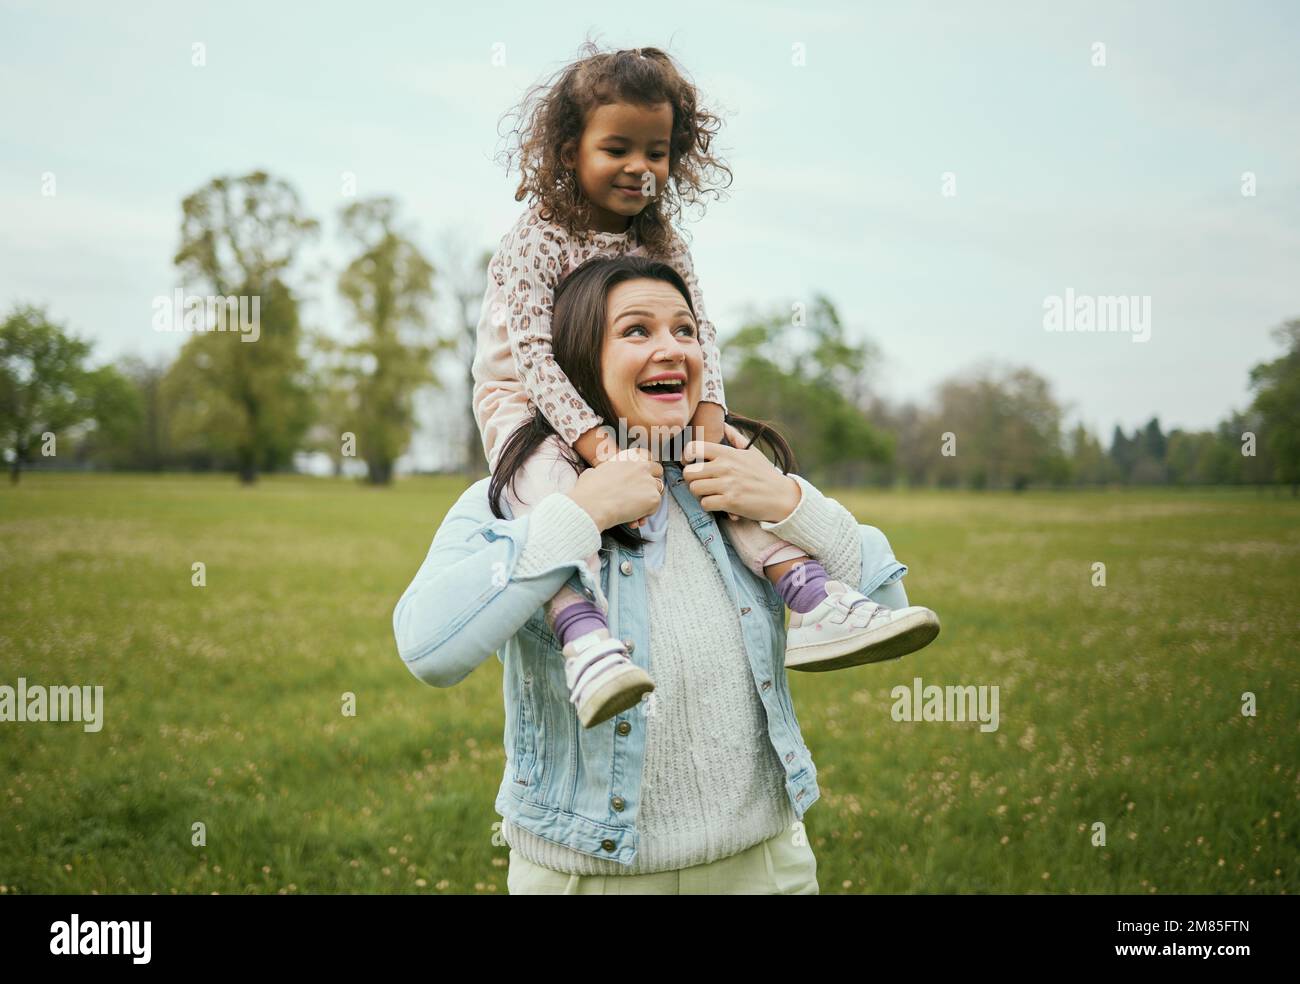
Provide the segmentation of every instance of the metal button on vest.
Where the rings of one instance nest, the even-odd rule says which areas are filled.
[[[613,852],[616,850],[616,846],[613,840],[607,838],[601,842],[601,848],[607,852]]]
[[[761,686],[761,690],[766,691],[770,689],[773,683],[769,680],[764,680]]]
[[[750,613],[751,609],[752,608],[746,607],[741,608],[741,614],[746,615]]]
[[[617,733],[622,736],[625,736],[631,732],[631,724],[627,721],[620,721],[616,728]]]
[[[612,800],[612,805],[615,811],[623,811],[625,807],[625,800],[621,797],[615,796]]]
[[[623,639],[622,641],[629,655],[633,653],[635,648],[635,642],[629,638],[627,639]]]
[[[620,570],[623,575],[630,575],[632,572],[632,565],[630,561],[624,560],[620,565]]]

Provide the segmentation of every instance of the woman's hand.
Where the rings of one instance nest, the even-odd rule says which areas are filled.
[[[650,452],[643,448],[631,448],[620,452],[612,459],[582,472],[569,496],[588,513],[600,531],[651,515],[658,509],[664,490],[662,465],[651,457]]]
[[[780,471],[755,447],[742,450],[708,442],[693,441],[685,448],[683,475],[703,508],[708,511],[724,511],[757,521],[778,522],[786,518],[797,506],[801,498],[801,491],[797,482]]]

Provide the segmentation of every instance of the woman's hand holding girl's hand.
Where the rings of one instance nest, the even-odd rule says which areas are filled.
[[[778,522],[786,518],[798,505],[802,494],[797,481],[779,471],[755,446],[744,450],[701,441],[693,441],[685,447],[683,475],[703,508],[708,511],[724,511],[757,521]]]
[[[582,472],[569,496],[588,513],[600,531],[651,515],[658,509],[663,493],[663,467],[645,448],[631,448],[620,452],[612,459]]]

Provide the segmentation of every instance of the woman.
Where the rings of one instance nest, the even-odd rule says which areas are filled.
[[[784,604],[770,582],[750,569],[703,506],[760,521],[760,527],[808,551],[838,583],[838,619],[908,605],[899,580],[905,572],[882,535],[802,479],[774,467],[758,449],[692,443],[685,450],[686,465],[635,452],[582,471],[571,493],[546,495],[517,520],[510,508],[511,468],[551,431],[539,414],[502,455],[495,475],[470,487],[446,516],[418,573],[396,606],[393,622],[400,655],[414,676],[438,688],[456,684],[495,651],[504,665],[506,770],[495,801],[510,849],[509,892],[578,894],[817,893],[816,861],[800,821],[819,796],[816,770],[794,713],[785,671]],[[641,257],[591,260],[574,271],[556,290],[552,328],[555,359],[593,408],[631,433],[663,434],[684,429],[699,403],[703,366],[688,289],[673,268]],[[653,672],[657,688],[641,703],[592,728],[582,728],[567,701],[565,662],[543,609],[566,581],[601,607],[636,663]],[[793,462],[786,442],[761,424],[733,415],[731,423],[766,440],[779,462]],[[642,383],[668,371],[685,376],[680,400],[647,393]],[[583,560],[599,549],[599,579]],[[650,525],[635,532],[625,525],[653,513]]]

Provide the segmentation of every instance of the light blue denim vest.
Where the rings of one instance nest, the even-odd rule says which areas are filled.
[[[400,657],[416,677],[436,687],[452,686],[495,651],[503,664],[506,769],[494,803],[497,812],[518,826],[582,853],[630,864],[637,851],[642,768],[645,754],[645,702],[591,729],[582,728],[570,703],[559,642],[546,623],[543,606],[566,581],[589,598],[608,600],[610,632],[627,642],[632,660],[653,675],[643,548],[625,548],[607,539],[602,549],[599,583],[580,558],[527,578],[513,575],[526,539],[529,515],[510,520],[493,517],[487,500],[488,478],[468,488],[445,518],[420,569],[393,612]],[[798,725],[784,667],[784,605],[771,583],[749,571],[709,513],[703,510],[675,464],[665,464],[665,482],[721,574],[732,608],[730,615],[739,621],[756,691],[764,706],[770,740],[785,771],[785,789],[798,819],[819,797],[817,771]],[[880,530],[862,525],[864,595],[896,582],[905,573]]]

